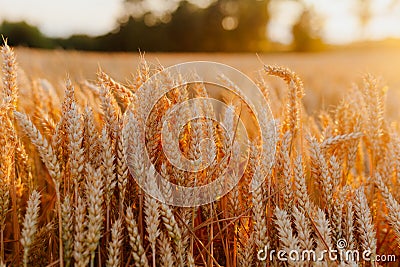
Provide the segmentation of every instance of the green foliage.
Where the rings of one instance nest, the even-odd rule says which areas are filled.
[[[311,51],[315,51],[322,50],[324,45],[320,35],[321,22],[316,19],[317,16],[314,14],[312,10],[308,9],[304,9],[297,22],[293,25],[292,30],[294,50],[302,52]]]
[[[266,40],[266,28],[268,21],[268,0],[220,0],[215,2],[207,8],[201,9],[185,1],[181,2],[178,8],[172,15],[171,19],[168,23],[156,22],[156,24],[151,26],[146,24],[146,17],[154,16],[148,12],[138,19],[131,18],[125,23],[121,25],[118,32],[109,34],[100,38],[102,41],[102,50],[114,50],[116,45],[120,50],[129,51],[135,51],[139,49],[147,51],[185,51],[189,52],[198,51],[204,51],[208,52],[217,51],[237,52],[250,51],[263,51],[262,45]],[[232,28],[229,30],[223,28],[223,21],[227,18],[231,20]]]
[[[271,0],[216,0],[206,8],[200,8],[186,1],[181,1],[175,11],[168,15],[168,19],[158,17],[150,12],[145,13],[139,17],[135,18],[126,14],[127,18],[113,31],[102,36],[92,37],[85,35],[74,35],[66,39],[58,38],[49,38],[42,34],[39,29],[24,22],[11,23],[6,21],[0,26],[0,33],[9,38],[11,45],[22,45],[30,47],[75,49],[80,50],[109,51],[133,51],[190,52],[259,52],[267,50],[269,42],[266,31],[269,20],[269,12],[268,7]],[[322,42],[315,30],[316,23],[312,19],[316,16],[306,9],[297,23],[293,26],[292,31],[294,38],[294,50],[302,51],[318,50],[321,46]],[[136,4],[144,0],[135,0]],[[127,1],[126,6],[132,3]]]
[[[14,46],[21,45],[30,47],[43,48],[53,48],[54,46],[53,41],[42,34],[37,27],[29,25],[25,22],[17,22],[13,23],[13,22],[4,21],[0,26],[0,33],[9,39],[9,44]]]

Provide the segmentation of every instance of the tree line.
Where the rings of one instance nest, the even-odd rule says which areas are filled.
[[[117,28],[110,32],[101,36],[93,37],[85,35],[74,35],[68,38],[51,38],[45,35],[36,27],[23,22],[12,23],[5,21],[0,25],[0,32],[9,39],[10,44],[51,49],[57,48],[83,50],[102,51],[145,51],[174,52],[178,51],[189,52],[211,52],[215,51],[232,52],[257,52],[271,50],[272,43],[267,37],[266,29],[270,18],[269,7],[270,0],[217,0],[206,8],[200,8],[186,1],[180,2],[178,8],[171,13],[167,19],[154,17],[150,10],[139,17],[134,17],[127,14],[126,19],[120,21]],[[313,27],[310,23],[311,19],[309,10],[304,9],[298,21],[293,25],[292,32],[294,39],[292,48],[300,51],[313,50],[322,44],[321,38],[313,32]]]

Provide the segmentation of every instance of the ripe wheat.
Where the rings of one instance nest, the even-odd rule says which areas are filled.
[[[195,162],[207,157],[212,166],[195,174],[175,168],[162,152],[166,148],[173,147],[173,125],[166,125],[169,130],[161,137],[161,120],[168,109],[194,96],[205,98],[209,93],[202,83],[191,87],[175,87],[186,77],[176,79],[163,71],[156,85],[171,90],[159,99],[147,119],[142,112],[148,110],[157,88],[143,92],[138,89],[151,77],[165,68],[147,63],[142,54],[132,81],[125,85],[116,81],[102,70],[97,72],[97,82],[74,83],[74,77],[67,78],[63,95],[47,81],[28,73],[32,82],[29,88],[19,91],[17,58],[6,42],[1,49],[3,57],[0,109],[0,194],[1,266],[129,266],[253,266],[272,265],[309,266],[304,262],[290,260],[286,264],[268,256],[264,263],[257,258],[258,251],[264,249],[291,251],[335,249],[337,240],[346,239],[348,249],[369,250],[375,254],[400,254],[400,212],[398,187],[400,182],[400,142],[398,125],[385,118],[385,90],[373,76],[365,75],[362,85],[348,93],[335,109],[312,115],[307,114],[301,101],[305,93],[302,80],[294,72],[282,67],[266,66],[258,83],[266,99],[273,102],[275,121],[268,121],[263,115],[258,119],[265,138],[252,134],[248,161],[242,179],[228,194],[205,206],[192,208],[175,208],[164,203],[145,192],[163,192],[164,199],[173,199],[176,193],[162,180],[157,180],[156,171],[172,182],[183,186],[204,185],[216,179],[229,164],[244,165],[242,161],[236,162],[230,155],[241,149],[229,137],[237,128],[236,115],[245,110],[247,98],[228,77],[220,76],[220,80],[237,95],[224,100],[230,107],[221,115],[225,129],[203,118],[217,111],[204,102],[192,109],[183,105],[183,113],[175,116],[177,120],[195,116],[201,119],[190,121],[181,131],[178,142],[182,155]],[[282,97],[267,83],[270,74],[286,81],[286,97]],[[141,158],[144,148],[148,151],[154,167],[150,168]],[[344,262],[325,259],[322,265],[344,266]],[[203,146],[204,139],[212,141],[216,146]],[[146,188],[141,188],[136,181],[146,181]],[[370,263],[349,261],[349,265]],[[131,161],[136,163],[133,169],[127,168]],[[271,132],[275,125],[278,131],[276,136]],[[146,132],[141,132],[142,126],[148,127]]]

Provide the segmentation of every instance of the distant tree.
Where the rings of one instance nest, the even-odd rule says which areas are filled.
[[[95,37],[91,37],[86,35],[73,35],[67,38],[62,38],[54,39],[54,41],[57,45],[57,46],[62,48],[64,49],[68,49],[91,50],[101,50],[100,44],[101,44]]]
[[[293,39],[294,50],[299,51],[312,51],[319,50],[323,47],[323,43],[321,37],[321,33],[322,23],[320,19],[319,21],[318,15],[314,12],[312,8],[303,5],[303,9],[301,14],[296,22],[292,27],[292,31]]]
[[[371,8],[372,1],[370,0],[357,0],[357,15],[359,20],[361,31],[361,38],[365,38],[367,34],[367,28],[372,17],[372,6]]]
[[[25,22],[12,22],[4,21],[0,26],[0,33],[9,39],[9,44],[14,46],[19,45],[31,47],[44,48],[53,48],[54,44],[52,40],[43,35],[37,27],[30,25]]]
[[[269,19],[268,4],[270,0],[216,0],[205,8],[200,8],[189,2],[185,1],[181,1],[176,9],[166,15],[170,17],[165,23],[160,19],[153,19],[154,25],[150,25],[146,24],[146,17],[151,16],[151,10],[142,15],[143,19],[129,20],[128,24],[121,26],[120,32],[125,32],[127,27],[133,36],[141,30],[143,39],[160,39],[154,34],[159,34],[163,38],[161,42],[155,44],[147,43],[142,49],[158,47],[158,50],[189,51],[260,51],[267,40],[266,37],[266,30]],[[129,4],[133,1],[136,6],[146,1],[144,0],[128,0]],[[166,46],[165,50],[161,45]]]
[[[177,51],[172,47],[170,39],[169,41],[166,34],[167,33],[165,24],[158,24],[151,27],[147,26],[143,17],[137,19],[130,17],[127,21],[120,25],[119,28],[112,32],[100,37],[96,38],[99,44],[99,49],[105,51],[136,51],[140,50],[145,51]]]
[[[155,12],[150,8],[144,8],[146,0],[126,0],[126,14],[120,20],[119,26],[109,33],[102,36],[94,37],[83,35],[75,35],[68,38],[61,38],[51,39],[42,34],[37,28],[24,22],[16,23],[5,22],[0,26],[1,33],[10,38],[13,45],[24,45],[32,47],[52,48],[57,47],[68,49],[108,51],[160,51],[227,51],[232,52],[255,51],[264,51],[267,41],[267,25],[269,21],[269,0],[214,0],[206,7],[201,8],[192,2],[186,1],[165,1],[165,3],[175,3],[162,12]],[[137,8],[132,11],[130,7],[133,3]]]

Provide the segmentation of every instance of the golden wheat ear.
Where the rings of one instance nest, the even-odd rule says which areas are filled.
[[[106,263],[106,267],[117,267],[121,266],[121,262],[123,261],[122,252],[123,238],[123,234],[122,219],[120,218],[114,222],[111,229],[111,241],[109,244],[107,249],[108,253],[108,257]]]
[[[87,205],[84,199],[80,196],[78,196],[78,200],[74,212],[75,221],[74,228],[74,234],[73,255],[75,266],[84,267],[88,265],[90,258],[86,242],[87,230]]]
[[[3,38],[3,45],[1,48],[1,53],[3,57],[3,64],[2,68],[3,76],[3,88],[1,96],[3,102],[8,104],[14,108],[16,108],[17,104],[18,95],[17,76],[17,71],[18,67],[13,49],[7,44],[7,39]]]
[[[277,207],[275,209],[275,218],[276,216],[275,223],[278,231],[279,239],[279,248],[287,252],[285,253],[290,253],[290,251],[298,251],[300,250],[299,245],[299,241],[296,235],[294,235],[293,230],[291,224],[291,220],[289,214],[284,210],[282,210]],[[292,266],[296,263],[293,261],[288,261],[289,265]]]
[[[23,264],[25,267],[29,266],[29,254],[32,243],[33,244],[36,234],[38,226],[38,222],[40,203],[40,195],[37,191],[33,191],[29,199],[26,213],[24,218],[22,231],[21,234],[21,239],[20,241],[23,247],[24,252],[23,253]]]
[[[147,267],[149,266],[147,258],[145,254],[145,251],[142,244],[142,239],[139,233],[137,223],[134,217],[133,212],[131,207],[126,208],[126,214],[125,218],[129,237],[129,243],[132,249],[131,252],[136,267]]]
[[[131,102],[134,95],[133,95],[132,91],[121,84],[117,82],[100,69],[99,69],[97,73],[98,80],[101,86],[107,87],[117,95],[121,100],[125,108],[127,108]]]
[[[358,87],[350,90],[338,105],[309,113],[304,112],[318,103],[319,92],[311,91],[311,98],[303,103],[304,84],[296,73],[284,67],[264,65],[258,84],[262,93],[270,102],[275,117],[271,119],[268,106],[262,107],[256,120],[258,128],[252,132],[247,158],[231,159],[229,153],[238,154],[242,145],[229,142],[231,132],[241,136],[234,115],[240,113],[239,120],[253,115],[244,115],[249,97],[225,74],[215,74],[220,83],[235,94],[230,100],[222,97],[230,108],[220,113],[203,99],[212,97],[205,82],[179,87],[187,77],[175,77],[161,66],[155,68],[146,62],[143,53],[139,55],[138,67],[126,86],[99,69],[95,83],[89,76],[67,78],[66,82],[58,84],[53,80],[61,80],[49,66],[43,73],[32,71],[29,75],[31,86],[21,74],[14,50],[3,36],[0,102],[0,266],[127,266],[265,266],[307,266],[314,263],[289,261],[284,263],[274,256],[261,263],[256,256],[260,250],[311,251],[318,253],[335,248],[335,243],[344,238],[347,244],[346,250],[370,250],[372,254],[398,254],[400,242],[400,190],[400,142],[397,122],[388,120],[384,113],[397,108],[385,106],[386,90],[373,75],[366,75]],[[162,191],[164,200],[175,199],[177,191],[166,181],[184,186],[202,186],[220,177],[230,164],[246,167],[243,177],[228,195],[201,207],[172,207],[151,196]],[[206,157],[211,164],[198,175],[175,167],[163,153],[168,150],[174,151],[174,157],[183,156],[193,161]],[[162,132],[163,118],[175,105],[183,107]],[[175,141],[174,131],[178,121],[192,117],[202,118],[188,122]],[[149,168],[142,156],[147,148],[154,168]],[[147,91],[143,85],[152,77],[156,79],[156,86]],[[267,79],[272,74],[287,83],[275,85]],[[202,99],[198,106],[184,105],[194,98]],[[220,116],[224,126],[204,118]],[[202,147],[202,140],[212,140],[216,147]],[[155,100],[159,88],[169,92]],[[320,265],[337,265],[327,257]],[[349,261],[346,266],[364,265],[368,263]],[[313,85],[316,78],[314,73],[305,81]],[[45,58],[52,53],[31,52]],[[77,79],[84,82],[74,88],[72,81]],[[30,50],[24,48],[22,57],[30,56]],[[43,75],[57,87],[36,75]],[[153,102],[152,113],[144,118]],[[225,183],[230,185],[234,182],[229,176]],[[155,170],[164,178],[159,180]],[[139,180],[146,188],[140,189]]]
[[[387,217],[394,231],[397,238],[397,242],[400,246],[400,205],[390,192],[388,188],[383,181],[381,176],[378,173],[375,180],[375,183],[382,195],[387,207],[389,209]]]
[[[372,216],[363,187],[360,187],[355,194],[355,201],[354,206],[356,215],[357,229],[359,236],[359,242],[361,246],[364,250],[368,250],[373,254],[371,255],[376,255],[377,247],[376,232],[374,228]]]

